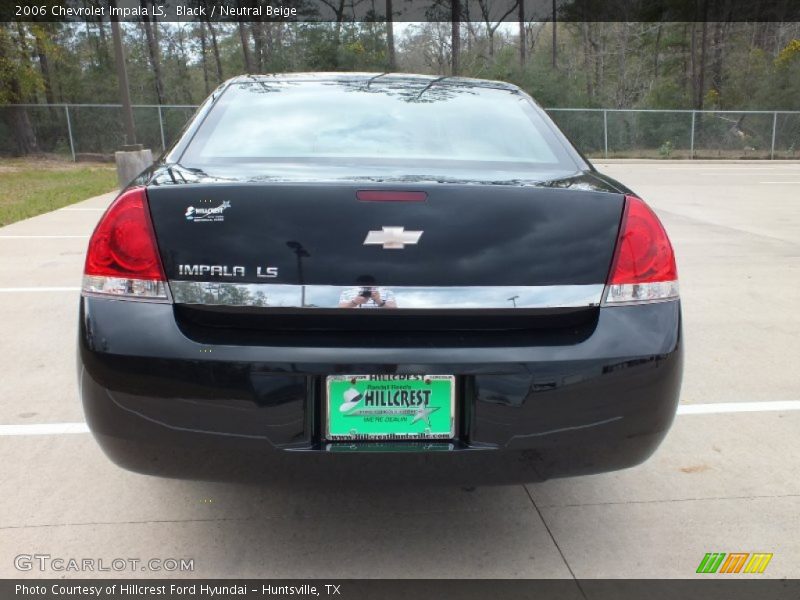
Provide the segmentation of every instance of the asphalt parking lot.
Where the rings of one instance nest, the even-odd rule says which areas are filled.
[[[129,569],[110,574],[128,577],[172,576],[219,577],[325,577],[691,578],[706,552],[763,552],[775,554],[763,575],[728,575],[724,577],[800,577],[800,189],[800,163],[693,163],[660,161],[597,163],[599,168],[629,185],[656,208],[676,247],[683,302],[686,361],[680,413],[665,443],[648,463],[627,471],[533,485],[464,489],[293,489],[165,480],[124,472],[109,462],[83,428],[74,367],[78,290],[87,237],[113,195],[100,197],[0,229],[0,354],[4,359],[0,384],[0,577],[73,577],[110,576],[95,572],[17,571],[14,556],[33,553],[65,558],[194,559],[194,572],[174,573]]]

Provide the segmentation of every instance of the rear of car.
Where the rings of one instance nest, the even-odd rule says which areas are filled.
[[[680,302],[673,251],[663,227],[646,204],[623,186],[596,173],[524,92],[506,84],[463,79],[355,74],[241,78],[226,83],[207,100],[171,151],[118,197],[101,220],[89,244],[80,310],[79,377],[88,424],[110,458],[128,469],[165,476],[222,479],[500,483],[607,471],[640,463],[657,448],[675,415],[682,369]]]

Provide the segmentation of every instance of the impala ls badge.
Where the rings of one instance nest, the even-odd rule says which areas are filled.
[[[362,245],[382,245],[384,249],[402,249],[407,245],[416,245],[424,231],[405,231],[403,227],[382,227],[382,231],[369,231]]]

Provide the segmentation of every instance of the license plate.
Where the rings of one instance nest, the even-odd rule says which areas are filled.
[[[337,375],[326,377],[326,415],[326,439],[331,440],[399,440],[452,439],[454,435],[455,377],[451,375]]]

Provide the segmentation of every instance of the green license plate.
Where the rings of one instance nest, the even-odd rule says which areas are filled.
[[[337,375],[326,377],[327,415],[326,436],[328,440],[405,440],[450,439],[454,437],[455,376],[449,375]]]

